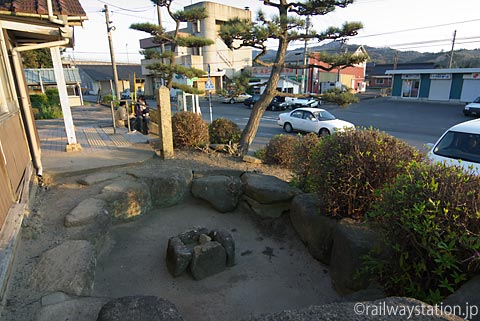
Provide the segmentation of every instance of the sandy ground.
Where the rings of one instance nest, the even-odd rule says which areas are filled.
[[[98,254],[93,297],[112,298],[129,295],[155,295],[169,300],[176,305],[186,321],[240,320],[252,315],[302,307],[336,301],[338,297],[332,288],[327,268],[312,258],[291,227],[288,217],[272,221],[260,221],[241,207],[232,213],[220,214],[200,200],[190,198],[185,202],[173,207],[153,210],[138,220],[124,224],[113,226],[102,242],[97,242]],[[41,307],[41,297],[49,293],[42,293],[32,286],[31,271],[43,252],[70,239],[90,239],[89,230],[63,227],[64,217],[81,201],[97,194],[106,183],[89,186],[80,185],[76,182],[87,174],[46,180],[46,185],[40,188],[30,214],[25,220],[7,296],[6,305],[1,319],[7,321],[23,321],[34,320]],[[204,226],[210,229],[218,228],[230,231],[236,243],[236,265],[219,274],[197,281],[188,275],[172,278],[166,269],[165,255],[168,238],[195,226]],[[189,153],[177,153],[177,159],[169,161],[153,160],[139,166],[138,170],[146,171],[165,166],[183,166],[196,170],[221,167],[233,169],[255,170],[289,180],[291,174],[277,168],[247,164],[215,154]],[[132,167],[112,170],[121,174]]]

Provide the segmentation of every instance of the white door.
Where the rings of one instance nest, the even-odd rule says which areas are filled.
[[[460,101],[465,102],[472,102],[475,98],[480,96],[480,79],[464,79],[463,84]]]
[[[429,100],[448,101],[449,101],[450,95],[451,83],[451,79],[433,79],[435,80],[431,80],[429,96]]]

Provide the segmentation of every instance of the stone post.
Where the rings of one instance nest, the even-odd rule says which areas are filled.
[[[170,159],[174,157],[173,138],[172,132],[170,96],[170,92],[168,88],[162,85],[157,91],[157,106],[159,123],[158,126],[158,131],[161,154],[163,159]]]

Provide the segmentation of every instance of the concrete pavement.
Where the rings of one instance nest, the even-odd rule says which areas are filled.
[[[53,176],[68,173],[78,173],[98,169],[140,163],[152,158],[155,154],[149,143],[155,136],[145,136],[137,132],[130,132],[125,128],[118,128],[114,131],[110,107],[94,105],[71,107],[77,141],[82,147],[82,151],[68,152],[64,151],[67,141],[63,119],[41,120],[36,121],[42,153],[41,158],[45,173]]]

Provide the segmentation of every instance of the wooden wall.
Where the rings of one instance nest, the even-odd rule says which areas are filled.
[[[18,198],[20,191],[21,182],[24,177],[26,169],[31,161],[28,147],[20,115],[18,112],[0,119],[0,227],[2,227],[9,209]]]

